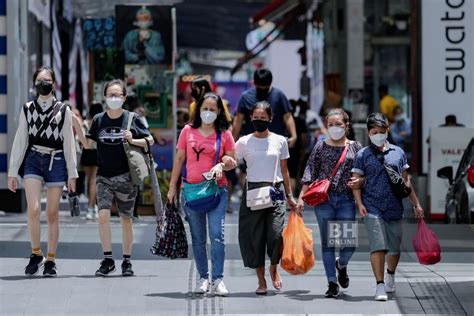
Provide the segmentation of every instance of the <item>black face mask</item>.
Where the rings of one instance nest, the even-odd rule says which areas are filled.
[[[200,99],[201,95],[200,91],[197,89],[192,89],[191,94],[191,95],[197,102]]]
[[[270,122],[269,121],[261,120],[253,120],[252,123],[254,127],[257,132],[263,132],[267,130],[269,126]]]
[[[45,81],[40,81],[40,83],[36,84],[35,88],[36,88],[37,93],[44,96],[49,95],[53,89],[53,84]]]
[[[269,88],[256,88],[257,99],[260,101],[266,101],[269,95]]]

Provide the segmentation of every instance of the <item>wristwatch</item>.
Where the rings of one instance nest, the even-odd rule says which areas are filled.
[[[288,193],[287,192],[286,197],[293,197],[293,194],[292,193]]]

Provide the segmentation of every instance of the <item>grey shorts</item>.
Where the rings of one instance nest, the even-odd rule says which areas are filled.
[[[132,184],[130,173],[127,173],[112,177],[97,176],[96,182],[97,192],[97,201],[99,210],[106,209],[110,210],[114,201],[116,202],[118,212],[122,217],[131,218],[133,214],[136,196],[138,191],[136,186]]]
[[[375,216],[375,215],[370,214],[362,220],[364,221],[367,229],[369,245],[370,252],[385,251],[392,255],[396,255],[400,253],[400,247],[402,239],[402,220],[391,221],[389,222],[385,221],[381,218]]]

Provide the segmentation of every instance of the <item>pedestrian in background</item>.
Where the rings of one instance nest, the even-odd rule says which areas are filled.
[[[25,269],[25,275],[30,276],[36,274],[44,263],[43,277],[54,277],[58,274],[55,261],[59,237],[59,204],[64,185],[68,186],[69,192],[76,192],[76,179],[78,175],[76,167],[76,151],[73,132],[72,113],[69,107],[55,98],[53,90],[55,82],[55,74],[51,67],[43,66],[35,71],[33,75],[33,81],[37,94],[36,98],[22,106],[19,121],[12,148],[8,176],[8,187],[10,191],[16,192],[18,175],[23,176],[27,202],[28,216],[28,229],[32,251],[29,262]],[[40,229],[41,193],[44,184],[47,189],[47,206],[46,213],[48,228],[48,242],[46,259],[41,249],[40,242]]]
[[[290,178],[292,190],[296,197],[299,194],[301,186],[299,180],[303,172],[302,170],[301,170],[306,163],[305,157],[306,149],[309,145],[309,135],[305,117],[301,105],[301,101],[289,100],[292,106],[292,110],[291,112],[293,115],[296,127],[297,136],[297,140],[293,148],[289,148],[289,152],[288,167]]]
[[[353,192],[360,213],[366,225],[369,243],[371,265],[376,281],[375,301],[384,301],[388,299],[387,293],[395,293],[395,273],[400,257],[400,247],[402,239],[402,221],[404,210],[403,201],[393,193],[385,164],[401,176],[407,185],[411,187],[409,177],[407,159],[404,152],[400,147],[390,144],[387,140],[389,128],[389,123],[387,117],[381,113],[371,113],[367,119],[367,129],[371,144],[359,151],[355,159],[352,171],[355,178],[366,177],[365,185],[362,189],[354,188]],[[409,199],[413,206],[417,218],[422,218],[424,212],[412,187]],[[384,268],[387,260],[387,273],[384,278]]]
[[[303,185],[297,207],[298,212],[302,213],[304,209],[303,195],[307,192],[311,183],[325,179],[330,179],[331,183],[329,191],[329,201],[315,206],[314,210],[320,231],[323,262],[328,282],[328,289],[324,295],[329,298],[337,297],[339,293],[339,285],[343,288],[349,287],[349,279],[347,267],[355,249],[354,247],[340,247],[338,259],[335,254],[335,246],[328,244],[328,221],[355,221],[355,206],[351,188],[362,183],[359,179],[351,178],[351,172],[356,154],[362,147],[359,142],[350,141],[347,137],[350,125],[349,115],[343,109],[334,109],[329,111],[325,119],[325,123],[329,137],[316,143],[309,158],[301,181]],[[335,175],[331,180],[331,175],[338,161],[343,153],[346,157],[339,167]]]
[[[210,177],[215,176],[217,181],[219,200],[218,204],[203,212],[191,208],[184,197],[186,193],[186,187],[183,188],[184,192],[181,196],[182,200],[181,204],[186,215],[191,231],[194,258],[200,278],[194,292],[201,294],[211,291],[212,294],[223,296],[228,295],[229,292],[223,281],[223,271],[225,256],[224,226],[228,200],[227,180],[223,171],[235,168],[235,144],[229,129],[229,125],[222,100],[219,96],[213,93],[206,93],[197,103],[190,124],[185,126],[178,139],[177,149],[170,182],[169,191],[167,195],[168,201],[174,202],[177,195],[177,184],[184,167],[183,181],[194,185],[208,179],[204,175],[210,172]],[[209,271],[206,245],[207,241],[206,233],[209,228],[212,271],[211,282],[209,282]],[[218,146],[220,150],[216,153]],[[217,156],[217,165],[215,162]]]
[[[107,111],[95,116],[87,136],[90,140],[87,147],[91,147],[92,141],[96,142],[97,146],[98,169],[97,174],[97,199],[99,211],[99,233],[104,256],[99,268],[95,273],[96,276],[106,276],[115,271],[115,264],[112,253],[112,249],[110,223],[111,209],[113,202],[115,201],[118,211],[122,228],[122,243],[123,261],[121,266],[122,270],[122,276],[131,276],[135,274],[132,268],[131,257],[133,242],[133,211],[138,188],[132,184],[128,161],[123,144],[126,140],[131,146],[146,147],[148,143],[153,145],[153,139],[144,125],[139,116],[132,112],[125,111],[122,107],[126,98],[126,84],[121,80],[112,80],[105,85],[104,96],[108,107]],[[130,129],[126,129],[129,115],[134,115]]]
[[[239,216],[239,244],[243,260],[245,266],[256,270],[258,281],[258,287],[255,294],[262,295],[267,294],[267,286],[265,278],[265,251],[270,259],[270,266],[269,270],[273,286],[277,291],[282,289],[282,281],[277,266],[281,259],[283,242],[282,234],[287,204],[285,200],[284,190],[289,207],[293,208],[297,205],[293,197],[287,163],[289,157],[288,144],[285,137],[268,131],[273,117],[272,108],[268,102],[260,101],[255,104],[250,111],[251,121],[255,129],[254,133],[241,137],[236,144],[236,153],[239,161],[245,160],[247,167],[247,182],[242,194]],[[247,205],[247,191],[269,185],[273,186],[282,193],[279,197],[275,197],[274,206],[259,210],[251,210]]]
[[[289,136],[288,141],[289,149],[295,146],[297,139],[295,123],[291,112],[292,108],[287,98],[281,90],[272,86],[273,77],[271,71],[267,69],[260,69],[255,71],[254,76],[254,87],[244,92],[239,99],[233,125],[233,134],[235,141],[241,136],[250,134],[254,132],[254,128],[251,121],[250,113],[255,104],[260,101],[265,101],[269,103],[272,109],[273,117],[272,121],[269,127],[269,131],[284,136]]]
[[[400,106],[396,106],[393,112],[394,118],[394,123],[390,127],[390,133],[394,144],[398,146],[403,149],[406,153],[407,159],[411,158],[412,131],[411,124],[411,120],[407,118],[407,117],[403,110]]]
[[[381,114],[382,113],[388,118],[389,124],[391,124],[395,121],[395,117],[393,113],[395,108],[399,106],[399,102],[389,94],[389,90],[387,85],[381,84],[378,89],[380,100],[379,104],[380,110]]]
[[[86,219],[90,220],[98,218],[98,211],[96,191],[96,179],[98,167],[97,149],[96,144],[90,144],[92,145],[90,149],[84,148],[81,157],[81,164],[86,176],[88,204]],[[102,103],[98,102],[93,102],[90,106],[88,110],[88,116],[86,120],[85,119],[83,125],[85,134],[89,134],[92,123],[94,116],[98,114],[103,112],[103,108]]]

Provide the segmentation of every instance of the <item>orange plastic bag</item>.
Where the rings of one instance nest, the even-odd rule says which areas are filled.
[[[281,268],[293,275],[306,274],[314,265],[314,250],[313,245],[312,230],[308,229],[305,225],[302,217],[292,211],[290,214],[288,224],[283,233],[283,251],[281,263]]]

